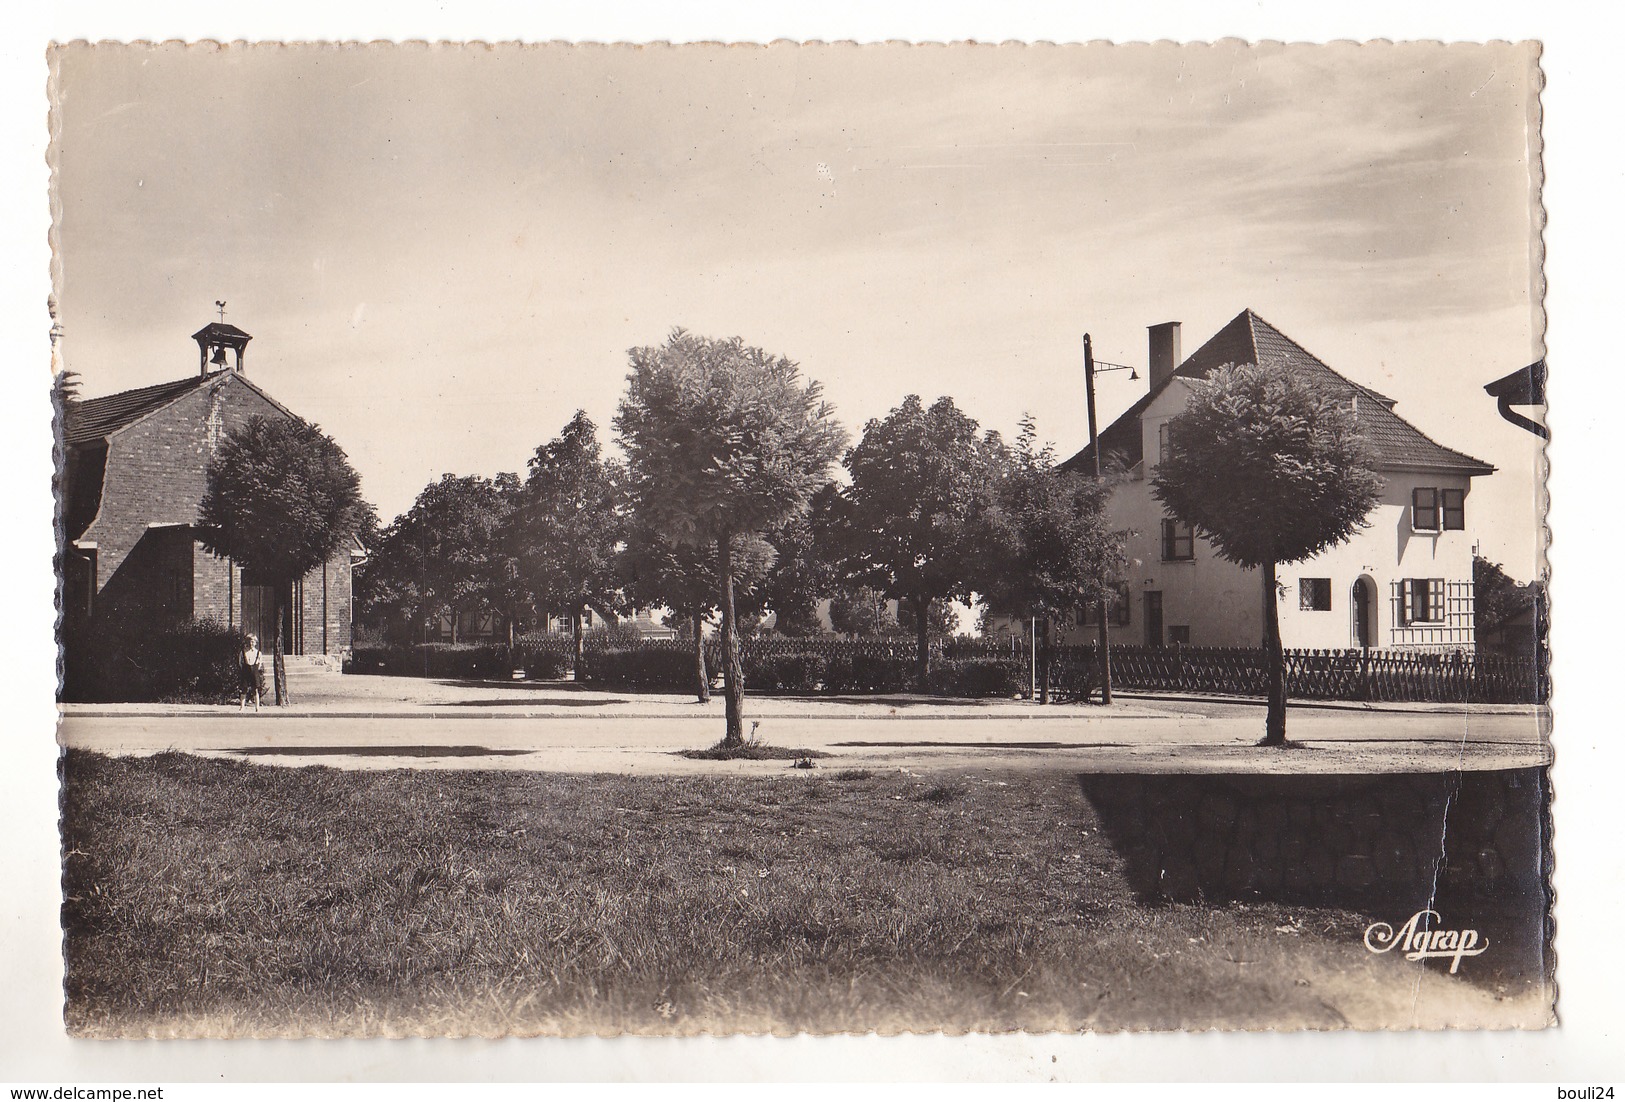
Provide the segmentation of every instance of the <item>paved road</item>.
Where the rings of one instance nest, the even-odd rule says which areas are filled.
[[[762,742],[824,752],[819,768],[900,768],[913,770],[1032,769],[1101,772],[1360,772],[1503,768],[1544,764],[1549,760],[1545,716],[1530,708],[1472,712],[1380,711],[1295,706],[1289,716],[1289,735],[1306,746],[1298,751],[1263,750],[1253,745],[1262,733],[1263,708],[1245,702],[1127,701],[1111,710],[1081,706],[1041,709],[1026,706],[834,704],[799,709],[771,700],[752,701],[746,719],[760,718]],[[344,768],[481,768],[648,774],[786,772],[788,761],[694,762],[677,752],[712,745],[721,736],[721,718],[690,703],[687,716],[670,703],[660,715],[609,711],[629,706],[604,702],[595,707],[516,715],[511,709],[419,710],[358,714],[192,709],[156,715],[152,710],[69,709],[59,730],[62,745],[114,754],[145,755],[169,749],[291,766],[320,764]]]

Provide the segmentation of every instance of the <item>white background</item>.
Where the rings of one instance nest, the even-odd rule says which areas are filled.
[[[0,1084],[246,1080],[851,1079],[1548,1080],[1577,1086],[1616,1075],[1621,970],[1620,779],[1618,529],[1621,356],[1618,342],[1621,180],[1618,21],[1604,5],[1367,3],[1339,6],[1211,2],[1151,4],[821,4],[802,7],[745,4],[499,5],[405,3],[343,9],[331,3],[38,3],[0,18],[0,102],[3,112],[3,375],[0,426],[5,530],[0,668]],[[273,39],[698,40],[1202,40],[1228,36],[1281,40],[1535,38],[1544,41],[1550,399],[1556,691],[1559,1029],[1527,1034],[1051,1036],[446,1042],[69,1043],[62,1034],[54,725],[47,293],[49,289],[46,44],[53,39]],[[1544,1087],[1524,1096],[1554,1098]]]

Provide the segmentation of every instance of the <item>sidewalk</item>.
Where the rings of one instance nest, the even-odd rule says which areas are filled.
[[[263,708],[261,716],[289,718],[417,718],[441,720],[491,718],[693,719],[724,716],[720,691],[704,706],[687,694],[626,693],[580,688],[569,682],[468,681],[289,671],[290,706]],[[1088,702],[1042,705],[1027,700],[942,698],[909,694],[830,697],[746,693],[746,720],[792,719],[873,720],[1160,720],[1192,718],[1213,707],[1262,708],[1265,702],[1258,698],[1132,692],[1118,692],[1110,708]],[[1293,711],[1344,711],[1409,715],[1539,715],[1544,710],[1534,705],[1517,705],[1292,701]],[[144,718],[239,715],[236,705],[110,703],[61,705],[64,716]]]

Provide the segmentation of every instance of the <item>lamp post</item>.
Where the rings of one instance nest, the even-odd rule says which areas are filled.
[[[1097,372],[1129,370],[1131,379],[1137,378],[1137,372],[1127,365],[1104,363],[1098,365],[1093,357],[1091,336],[1086,333],[1083,338],[1087,409],[1089,439],[1093,460],[1094,474],[1097,480],[1101,478],[1102,470],[1097,424],[1094,380]],[[1110,598],[1104,595],[1100,599],[1098,629],[1100,673],[1103,705],[1112,704],[1112,687],[1109,642],[1109,618]]]

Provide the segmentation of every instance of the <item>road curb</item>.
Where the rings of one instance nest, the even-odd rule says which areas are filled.
[[[383,712],[301,711],[268,708],[257,713],[238,712],[73,710],[59,712],[59,718],[200,719],[214,718],[333,719],[494,720],[511,719],[592,720],[723,720],[721,715],[686,713],[639,713],[609,712],[584,715],[580,712],[458,711],[387,711]],[[1017,713],[992,713],[957,715],[896,713],[890,714],[828,715],[806,713],[750,713],[746,719],[766,721],[808,720],[845,722],[878,721],[984,722],[991,719],[1049,722],[1062,721],[1086,721],[1171,720],[1201,718],[1188,713],[1141,712],[1106,714],[1073,713],[1049,714]]]

